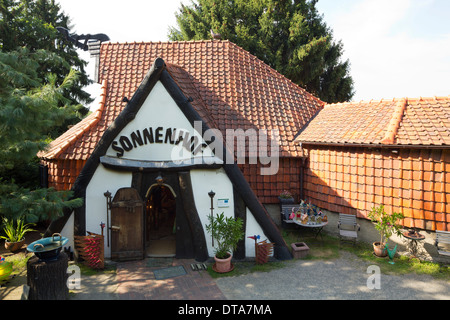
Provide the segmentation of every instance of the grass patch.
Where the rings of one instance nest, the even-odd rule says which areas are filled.
[[[27,270],[27,261],[35,255],[30,253],[24,252],[17,252],[19,253],[12,254],[8,253],[7,255],[4,254],[5,261],[13,262],[13,270],[10,276],[17,275],[26,274]],[[116,273],[116,266],[113,264],[104,266],[106,267],[102,270],[98,270],[92,269],[85,265],[81,263],[77,263],[76,265],[80,268],[81,274],[86,276],[99,274],[100,273]],[[69,265],[74,264],[74,261],[69,261]]]
[[[24,271],[26,274],[27,265],[27,261],[33,256],[32,254],[28,254],[25,252],[20,252],[18,253],[9,255],[5,257],[5,261],[12,262],[13,264],[13,270],[11,274],[11,275],[15,275],[22,274]]]
[[[411,258],[407,256],[402,256],[397,254],[394,258],[394,264],[389,264],[389,258],[380,258],[375,256],[371,250],[367,249],[355,253],[360,258],[371,263],[378,265],[380,268],[382,273],[397,275],[407,274],[412,273],[429,275],[437,279],[448,281],[450,281],[450,267],[429,261],[425,261],[415,258]]]
[[[291,250],[290,244],[298,242],[305,242],[310,249],[308,257],[303,258],[308,260],[321,259],[334,259],[339,258],[340,244],[338,238],[331,237],[324,233],[316,237],[312,234],[307,233],[299,238],[297,230],[283,230],[282,235]]]
[[[306,242],[310,249],[310,254],[306,259],[334,259],[340,257],[340,251],[344,250],[353,254],[365,261],[380,266],[381,272],[388,274],[398,275],[411,273],[422,274],[426,274],[442,280],[450,281],[450,267],[436,263],[398,255],[394,258],[394,264],[389,264],[389,257],[383,258],[376,257],[373,253],[373,249],[371,244],[359,241],[354,245],[350,243],[341,242],[338,237],[331,236],[327,234],[323,234],[323,240],[309,236],[303,236],[301,241]],[[290,231],[283,230],[282,234],[285,240],[288,245],[293,242],[297,242],[298,231],[294,230]]]
[[[298,230],[281,230],[282,235],[290,249],[290,243],[301,242],[305,242],[310,249],[309,255],[302,260],[330,260],[340,258],[342,250],[353,254],[357,257],[370,264],[375,264],[379,266],[382,273],[388,274],[399,275],[412,273],[429,275],[439,280],[450,281],[450,267],[436,263],[398,255],[394,258],[394,264],[389,264],[389,258],[379,258],[374,255],[372,245],[364,242],[358,242],[354,245],[351,243],[341,242],[338,237],[333,236],[323,233],[316,238],[311,234],[302,234],[300,239],[298,235]],[[239,261],[233,262],[235,267],[233,271],[224,274],[216,273],[210,266],[208,269],[209,274],[214,278],[237,276],[254,272],[267,272],[287,266],[295,260],[289,260],[287,261],[271,261],[262,265],[258,265],[254,262],[241,262]]]
[[[104,269],[94,269],[82,263],[76,263],[76,264],[80,269],[81,275],[88,276],[93,276],[99,274],[112,274],[116,272],[116,265],[114,264],[105,264]]]

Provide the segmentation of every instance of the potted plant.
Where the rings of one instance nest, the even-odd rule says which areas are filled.
[[[368,216],[374,224],[380,235],[380,241],[374,242],[373,245],[375,255],[382,257],[387,256],[386,245],[387,240],[394,233],[401,237],[401,226],[398,224],[399,220],[404,219],[404,215],[400,213],[395,213],[390,214],[386,213],[384,209],[384,204],[377,207],[373,207]]]
[[[11,252],[15,252],[21,249],[25,241],[25,233],[32,231],[36,231],[31,228],[32,224],[24,224],[24,217],[17,218],[16,222],[12,219],[8,219],[4,217],[3,222],[4,227],[3,229],[5,236],[0,236],[0,238],[5,239],[5,248]]]
[[[209,223],[206,227],[206,230],[212,235],[214,242],[215,261],[216,261],[214,269],[220,273],[228,272],[232,270],[231,261],[233,251],[236,249],[238,242],[244,238],[243,221],[241,218],[234,219],[233,217],[225,217],[223,212],[214,217],[209,215]]]
[[[289,191],[285,190],[284,190],[278,197],[281,204],[294,204],[294,200],[293,196]]]

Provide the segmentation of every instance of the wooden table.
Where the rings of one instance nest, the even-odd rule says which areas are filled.
[[[403,231],[402,234],[405,238],[410,240],[409,243],[408,248],[412,256],[417,257],[419,243],[417,242],[424,240],[425,238],[425,236],[416,231],[413,232],[409,231]]]
[[[315,240],[319,234],[321,237],[322,238],[321,232],[324,226],[325,226],[329,223],[327,222],[329,221],[320,223],[309,222],[306,224],[300,223],[302,222],[297,220],[293,219],[295,220],[290,220],[294,223],[302,227],[311,228],[314,232],[315,230]]]

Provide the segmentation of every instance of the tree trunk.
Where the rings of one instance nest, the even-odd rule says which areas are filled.
[[[35,256],[29,259],[27,263],[27,284],[30,288],[29,293],[29,300],[66,300],[68,296],[67,278],[68,258],[64,252],[61,252],[56,260],[52,261],[42,261],[37,257]]]

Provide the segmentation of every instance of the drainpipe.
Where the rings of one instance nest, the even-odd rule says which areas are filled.
[[[300,171],[300,200],[304,200],[304,171],[307,161],[308,160],[302,145],[302,143],[300,143],[300,147],[302,152],[301,162]]]
[[[300,174],[300,200],[303,200],[304,198],[304,186],[303,188],[304,180],[304,167],[306,162],[306,158],[302,157],[301,159]]]

